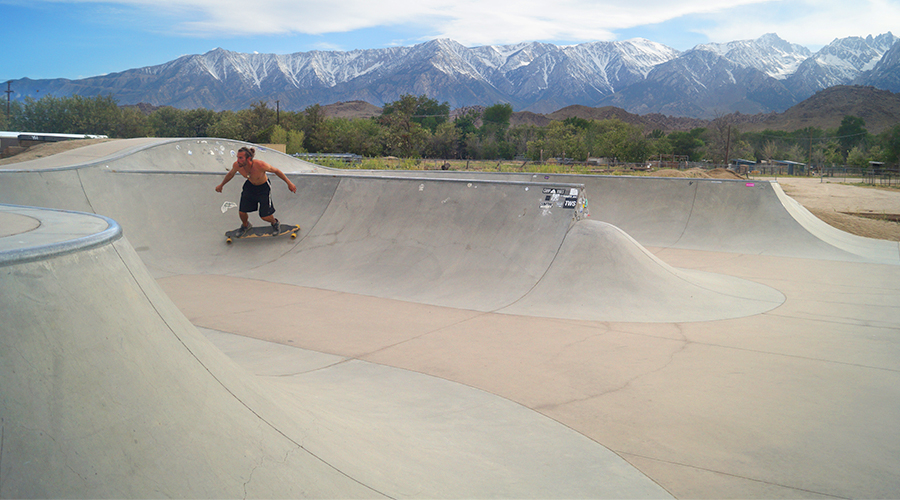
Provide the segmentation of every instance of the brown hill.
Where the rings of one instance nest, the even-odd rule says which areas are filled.
[[[835,86],[820,91],[811,97],[781,113],[776,113],[761,115],[743,115],[743,119],[735,120],[743,131],[758,131],[766,129],[773,130],[792,131],[809,127],[815,127],[823,129],[837,129],[845,115],[855,116],[863,119],[868,132],[877,134],[900,123],[900,94],[865,86]]]
[[[640,115],[630,113],[620,108],[610,106],[591,108],[586,106],[574,105],[559,110],[546,116],[553,120],[563,120],[569,117],[574,116],[585,119],[601,120],[614,119],[637,125],[642,126],[645,132],[650,132],[657,129],[667,132],[678,130],[688,130],[698,127],[704,127],[708,124],[707,120],[683,117],[668,116],[656,113]]]
[[[546,115],[529,112],[513,112],[510,121],[511,126],[527,124],[543,127],[547,125],[552,121],[562,121],[571,117],[576,117],[588,120],[598,120],[616,119],[624,122],[641,126],[646,133],[658,129],[667,133],[673,131],[684,131],[699,127],[705,127],[709,124],[707,120],[683,117],[666,116],[658,113],[643,115],[632,114],[620,108],[609,106],[594,108],[582,105],[571,105]]]
[[[347,102],[338,102],[322,106],[322,110],[325,117],[330,118],[368,118],[381,115],[382,108],[376,106],[364,101],[349,101]]]
[[[809,127],[825,129],[836,129],[845,115],[857,116],[863,119],[869,132],[877,134],[900,123],[900,94],[865,86],[837,86],[820,91],[811,97],[783,112],[751,115],[735,113],[720,117],[735,125],[743,132],[770,130],[792,131]],[[667,133],[674,131],[685,131],[700,127],[711,127],[711,120],[653,114],[639,115],[630,113],[620,108],[609,106],[595,108],[581,105],[572,105],[548,114],[540,114],[527,111],[514,112],[510,119],[510,126],[524,125],[547,126],[552,120],[561,121],[571,117],[593,120],[616,119],[643,127],[645,134],[657,129]],[[382,109],[363,101],[350,101],[321,106],[326,117],[366,118],[379,115]],[[469,108],[451,111],[452,117]]]
[[[782,113],[772,113],[751,115],[735,113],[720,117],[735,125],[743,132],[770,130],[792,131],[809,127],[825,129],[836,129],[845,115],[857,116],[863,119],[869,132],[877,134],[900,123],[900,94],[865,86],[838,86],[823,90]],[[595,108],[579,105],[573,105],[545,115],[528,112],[514,112],[511,118],[511,125],[530,124],[538,126],[546,126],[552,120],[562,121],[571,116],[591,120],[616,119],[643,127],[645,133],[658,129],[666,133],[674,131],[685,131],[700,127],[710,127],[712,121],[685,117],[668,116],[659,114],[636,115],[619,108],[609,106]]]

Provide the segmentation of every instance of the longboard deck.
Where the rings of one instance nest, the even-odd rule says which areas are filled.
[[[273,233],[271,226],[267,225],[251,227],[248,231],[241,236],[238,236],[240,230],[236,229],[225,233],[227,243],[232,243],[233,240],[238,239],[258,238],[267,237],[275,237],[290,233],[292,239],[295,239],[300,230],[300,225],[294,225],[280,224],[278,233]]]

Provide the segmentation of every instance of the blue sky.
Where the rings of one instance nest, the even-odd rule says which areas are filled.
[[[562,45],[643,37],[683,51],[701,43],[751,39],[773,32],[785,40],[805,46],[814,51],[839,37],[876,35],[900,28],[900,0],[793,0],[771,1],[741,0],[569,0],[354,0],[258,0],[251,3],[237,0],[125,0],[121,1],[39,0],[0,0],[0,18],[3,22],[4,55],[0,59],[0,82],[26,77],[34,79],[57,78],[75,79],[165,63],[185,54],[201,54],[218,47],[234,51],[284,54],[314,50],[350,50],[412,45],[437,38],[450,38],[466,46],[541,41]]]

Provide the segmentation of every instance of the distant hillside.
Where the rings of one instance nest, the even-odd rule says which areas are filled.
[[[792,131],[809,127],[836,130],[844,116],[850,115],[862,118],[869,133],[877,134],[900,123],[900,94],[865,86],[838,86],[822,90],[806,100],[781,113],[748,114],[734,113],[721,117],[736,125],[741,132],[769,130]],[[554,120],[561,121],[573,117],[591,120],[615,119],[641,126],[646,134],[657,129],[667,133],[674,131],[685,131],[700,127],[709,127],[712,121],[694,118],[670,116],[659,114],[637,115],[616,107],[608,106],[595,108],[581,105],[571,105],[548,114],[542,114],[526,111],[514,112],[510,119],[510,126],[529,125],[544,127]],[[348,101],[320,106],[323,114],[327,118],[369,118],[381,115],[381,108],[364,101]],[[455,117],[469,109],[483,109],[483,106],[453,109],[450,116]],[[147,113],[158,107],[142,104],[137,106]]]
[[[836,129],[845,115],[856,116],[863,119],[869,132],[877,134],[900,123],[900,94],[865,86],[836,86],[818,92],[809,98],[781,113],[744,114],[732,113],[722,117],[736,125],[743,132],[758,131],[767,129],[789,131],[810,127],[825,129]],[[571,117],[599,120],[614,119],[642,126],[647,133],[657,128],[667,133],[674,131],[684,131],[699,127],[708,127],[712,121],[692,118],[668,116],[657,114],[640,115],[629,113],[622,109],[610,106],[595,108],[583,106],[569,106],[547,115],[524,112],[513,113],[511,125],[532,124],[545,127],[552,119],[561,121]]]
[[[744,115],[735,119],[743,131],[776,130],[791,131],[809,127],[817,127],[823,129],[838,129],[844,116],[850,115],[862,118],[865,122],[866,128],[870,133],[877,134],[894,126],[900,124],[900,94],[867,86],[837,86],[821,90],[809,98],[783,112],[749,116]]]
[[[323,115],[328,118],[348,118],[352,119],[361,118],[368,118],[378,116],[382,113],[382,108],[364,101],[351,101],[349,102],[339,102],[322,106]]]

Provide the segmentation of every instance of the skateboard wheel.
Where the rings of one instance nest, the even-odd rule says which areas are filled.
[[[296,233],[291,233],[291,237],[292,239],[296,239],[297,235]]]
[[[226,243],[230,244],[232,243],[232,239],[231,238],[227,238],[226,241]]]

